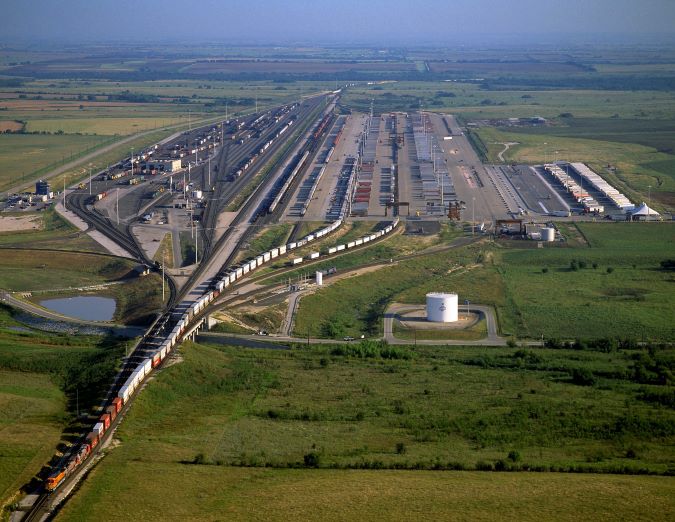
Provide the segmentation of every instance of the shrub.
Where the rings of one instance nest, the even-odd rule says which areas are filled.
[[[579,369],[573,369],[571,373],[572,381],[575,384],[583,386],[589,386],[594,385],[596,381],[592,371],[586,368],[581,368]]]
[[[407,450],[406,445],[402,442],[400,442],[396,444],[396,453],[399,454],[405,454]]]
[[[607,267],[606,271],[609,275],[610,274],[614,271],[614,268],[610,266],[611,267]]]
[[[515,450],[511,450],[508,454],[508,459],[512,462],[517,462],[521,460],[521,456],[519,452]]]
[[[310,468],[318,468],[320,465],[320,455],[315,452],[311,452],[303,456],[304,466]]]
[[[549,270],[548,267],[544,267],[543,269],[542,267],[542,273],[546,274],[546,272],[547,274]]]

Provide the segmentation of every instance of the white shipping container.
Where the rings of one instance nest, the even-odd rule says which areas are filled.
[[[279,253],[279,248],[274,248],[270,251],[270,255],[272,259],[278,257]]]
[[[92,431],[95,433],[99,436],[104,433],[104,424],[101,422],[99,422],[95,424]]]
[[[355,240],[355,245],[358,246],[359,246],[363,244],[363,239],[360,238]]]
[[[296,248],[297,246],[297,242],[292,242],[287,245],[288,250],[291,250]]]
[[[330,247],[328,250],[328,254],[332,254],[336,252],[337,250],[337,248],[335,247]]]
[[[282,255],[286,253],[287,249],[286,245],[279,247],[279,255]]]
[[[352,248],[356,245],[355,241],[350,241],[352,242],[348,242],[346,246],[348,247],[346,248]]]
[[[347,245],[341,244],[343,245],[339,245],[336,247],[337,251],[340,251],[345,250],[346,246]]]
[[[291,261],[293,265],[296,265],[302,263],[303,259],[302,257],[297,257],[299,258],[295,258]]]
[[[310,259],[315,259],[319,258],[320,254],[319,252],[312,252],[314,253],[310,253]]]

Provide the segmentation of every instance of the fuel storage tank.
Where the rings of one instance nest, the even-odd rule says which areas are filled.
[[[455,293],[441,293],[433,292],[426,295],[426,302],[427,320],[433,322],[456,322],[458,319],[458,295]]]

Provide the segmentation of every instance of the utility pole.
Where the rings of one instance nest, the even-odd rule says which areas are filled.
[[[64,210],[67,210],[66,197],[66,179],[64,175],[64,186],[63,190],[64,198]]]
[[[76,406],[77,418],[81,417],[80,416],[79,407],[79,388],[76,388]]]
[[[198,264],[198,225],[199,224],[195,223],[195,264]],[[194,220],[194,215],[193,218]]]
[[[93,194],[92,193],[92,183],[91,168],[89,168],[89,195]]]
[[[211,156],[209,156],[208,159],[208,188],[210,191],[211,184],[210,180],[211,170]]]
[[[119,188],[117,188],[116,193],[116,211],[117,221],[117,225],[119,225]]]

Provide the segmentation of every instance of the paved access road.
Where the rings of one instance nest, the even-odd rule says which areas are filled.
[[[488,335],[483,339],[471,341],[469,340],[417,340],[415,344],[422,345],[458,345],[465,346],[470,345],[493,346],[502,346],[506,345],[506,340],[498,335],[497,323],[493,309],[489,306],[472,304],[468,306],[464,305],[459,307],[460,311],[479,313],[485,317],[487,324]],[[397,314],[408,311],[418,310],[423,306],[419,305],[395,304],[389,306],[384,315],[384,339],[390,344],[409,345],[412,341],[398,339],[393,334],[393,324]]]

